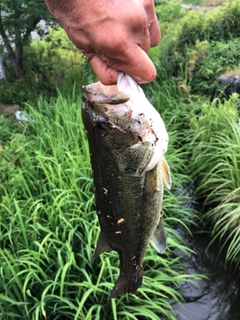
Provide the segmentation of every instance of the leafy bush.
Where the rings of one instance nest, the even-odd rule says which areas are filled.
[[[168,75],[176,77],[181,82],[183,82],[192,88],[193,92],[207,93],[209,86],[217,77],[221,71],[239,64],[239,57],[240,53],[239,48],[240,20],[239,21],[240,11],[240,1],[230,1],[213,11],[205,12],[202,10],[187,10],[183,9],[185,13],[182,18],[170,24],[164,30],[165,24],[163,24],[163,38],[160,44],[160,58],[159,69],[165,68]]]
[[[171,22],[179,17],[181,10],[181,1],[177,0],[166,0],[164,1],[160,1],[156,6],[156,13],[161,25],[162,22]]]
[[[6,72],[7,82],[0,82],[0,101],[3,103],[17,103],[23,106],[25,102],[33,104],[37,102],[39,96],[42,95],[48,99],[53,96],[57,96],[57,87],[64,88],[72,86],[75,81],[80,85],[81,81],[85,77],[83,65],[84,61],[82,54],[77,51],[70,42],[62,29],[58,30],[52,30],[49,36],[44,40],[37,39],[32,42],[31,47],[26,47],[24,51],[24,67],[25,73],[23,78],[16,78],[10,66],[7,66]]]
[[[200,46],[205,47],[202,52],[199,52],[199,43],[197,42],[194,50],[191,51],[190,57],[187,66],[188,74],[192,89],[192,93],[209,93],[209,88],[212,89],[216,85],[218,77],[221,73],[234,69],[235,67],[239,65],[240,57],[240,37],[235,39],[231,40],[226,43],[217,41],[207,42],[202,42]]]

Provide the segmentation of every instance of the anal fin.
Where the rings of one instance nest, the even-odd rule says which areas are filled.
[[[93,260],[95,260],[101,253],[111,251],[112,249],[107,242],[106,238],[103,232],[101,231],[98,241],[97,247],[96,248],[93,254]]]

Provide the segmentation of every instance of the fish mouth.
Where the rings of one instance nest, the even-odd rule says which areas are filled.
[[[96,104],[104,104],[117,105],[126,103],[130,99],[130,95],[127,93],[119,90],[117,85],[107,86],[103,85],[100,81],[86,86],[82,86],[82,89],[84,93],[90,101],[94,102]]]
[[[101,92],[107,94],[115,94],[119,92],[118,87],[117,85],[111,85],[107,86],[103,85],[99,80],[98,82],[91,84],[82,87],[83,91],[87,93],[90,92]]]
[[[106,86],[99,81],[95,83],[82,87],[83,92],[89,96],[89,100],[104,104],[119,104],[127,102],[130,98],[135,97],[139,95],[140,97],[145,96],[142,90],[134,80],[130,77],[119,71],[118,77],[118,81],[116,85],[110,85]],[[98,94],[100,96],[98,99]]]
[[[110,85],[106,86],[104,85],[99,81],[95,83],[85,86],[82,87],[83,91],[86,92],[101,92],[107,95],[113,95],[122,92],[129,95],[129,100],[132,93],[136,93],[142,95],[142,90],[134,80],[130,77],[119,71],[118,76],[118,83],[115,85]]]

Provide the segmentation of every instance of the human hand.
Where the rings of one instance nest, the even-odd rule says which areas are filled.
[[[65,30],[68,36],[73,43],[86,57],[100,81],[106,85],[116,84],[119,70],[129,75],[139,83],[150,82],[156,77],[156,69],[147,54],[150,48],[157,45],[160,40],[160,31],[159,24],[154,11],[154,0],[116,0],[118,1],[106,0],[45,0],[50,11],[59,22]]]

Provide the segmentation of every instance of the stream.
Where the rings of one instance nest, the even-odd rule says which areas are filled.
[[[185,302],[181,304],[174,304],[173,307],[177,319],[182,320],[240,320],[240,276],[239,271],[235,273],[230,271],[230,267],[226,268],[225,264],[224,255],[218,256],[219,250],[218,246],[213,244],[210,248],[206,248],[211,240],[210,235],[202,233],[203,234],[195,234],[191,237],[185,232],[178,230],[183,234],[184,232],[184,239],[196,253],[189,256],[183,255],[182,260],[188,274],[204,274],[209,278],[198,281],[198,284],[188,283],[183,283],[179,291],[184,298]]]

